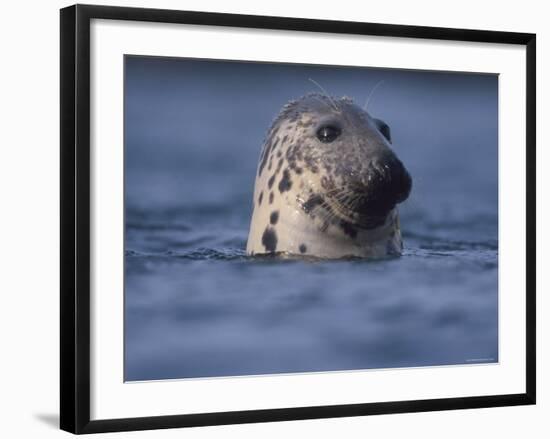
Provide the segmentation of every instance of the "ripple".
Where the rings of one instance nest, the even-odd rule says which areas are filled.
[[[196,260],[239,260],[248,258],[244,249],[230,248],[215,249],[209,248],[199,248],[194,250],[181,252],[182,251],[173,251],[169,250],[162,253],[153,253],[141,252],[130,249],[125,250],[125,255],[129,257],[156,258],[163,258],[170,257],[179,259]]]

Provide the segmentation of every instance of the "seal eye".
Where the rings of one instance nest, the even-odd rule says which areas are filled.
[[[317,137],[320,141],[324,143],[328,143],[332,142],[341,134],[341,130],[337,127],[331,125],[323,126],[317,130]]]

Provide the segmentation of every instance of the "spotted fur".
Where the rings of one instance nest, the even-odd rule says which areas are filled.
[[[277,235],[274,228],[266,227],[262,236],[262,244],[264,248],[264,252],[271,253],[275,253],[277,250]]]

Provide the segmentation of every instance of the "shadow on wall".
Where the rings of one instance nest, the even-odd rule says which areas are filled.
[[[59,415],[57,414],[35,414],[34,417],[41,422],[50,428],[59,429],[60,422],[59,419]]]

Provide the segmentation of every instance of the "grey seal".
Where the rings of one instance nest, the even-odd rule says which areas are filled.
[[[381,120],[374,117],[347,97],[337,98],[318,93],[312,93],[290,102],[283,107],[269,129],[261,152],[256,175],[252,216],[247,244],[247,255],[265,254],[306,255],[322,258],[360,257],[375,258],[400,255],[403,248],[397,205],[408,198],[412,185],[412,179],[404,165],[391,148],[391,138],[389,126]]]

